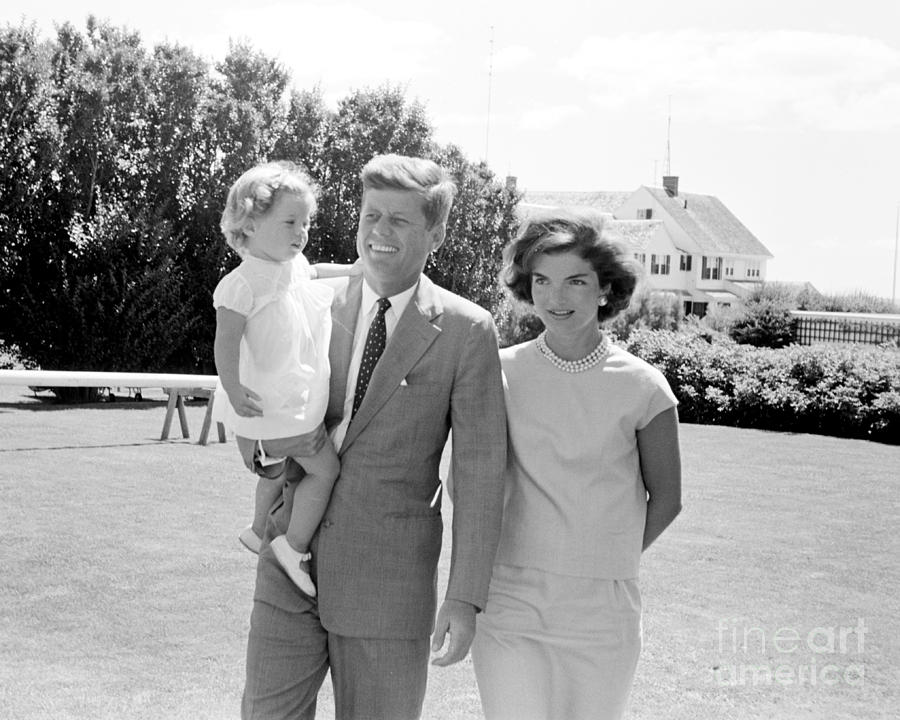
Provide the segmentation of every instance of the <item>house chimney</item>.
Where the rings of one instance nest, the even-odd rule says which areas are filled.
[[[671,197],[678,197],[678,176],[663,176],[663,186],[667,194]]]
[[[517,190],[517,177],[508,175],[505,179],[505,187],[508,192],[515,193]]]

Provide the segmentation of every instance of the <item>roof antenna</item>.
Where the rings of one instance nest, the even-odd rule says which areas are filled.
[[[484,160],[486,166],[488,161],[491,109],[492,83],[493,54],[494,44],[494,28],[493,24],[490,28],[489,53],[488,91],[485,145]]]
[[[668,97],[668,106],[667,129],[666,151],[665,166],[665,173],[667,176],[671,176],[671,149],[670,145],[671,127],[671,94]]]

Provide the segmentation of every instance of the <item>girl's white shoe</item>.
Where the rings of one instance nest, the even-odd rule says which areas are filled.
[[[239,540],[246,549],[255,554],[259,554],[261,548],[262,540],[252,529],[252,525],[249,525],[243,529],[239,535]]]
[[[301,567],[301,563],[311,560],[311,553],[301,553],[293,549],[288,542],[285,534],[272,539],[271,546],[277,560],[290,578],[298,588],[310,597],[316,597],[316,588],[308,572]]]

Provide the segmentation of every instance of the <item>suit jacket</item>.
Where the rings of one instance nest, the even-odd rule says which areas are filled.
[[[436,606],[437,567],[443,531],[439,463],[449,433],[452,429],[453,516],[451,560],[447,596],[484,608],[500,529],[506,449],[506,422],[496,332],[489,312],[437,286],[423,275],[372,375],[363,403],[351,422],[339,452],[342,467],[328,508],[311,547],[320,621],[328,631],[350,637],[418,639],[432,633]],[[330,401],[326,421],[329,431],[342,419],[347,377],[362,292],[361,275],[340,282],[332,307]],[[291,610],[307,601],[285,576],[266,547],[260,557],[256,598]],[[285,532],[290,501],[273,509],[274,532]]]

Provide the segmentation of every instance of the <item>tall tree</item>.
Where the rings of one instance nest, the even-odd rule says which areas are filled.
[[[23,26],[0,28],[0,318],[8,318],[12,310],[9,292],[13,274],[31,238],[47,224],[53,211],[52,198],[61,181],[56,170],[61,139],[54,112],[54,87],[50,62],[51,45],[37,39],[35,26]],[[0,319],[0,333],[5,324]],[[51,223],[54,231],[59,227]]]
[[[434,159],[452,175],[457,185],[457,194],[449,221],[446,241],[439,250],[430,256],[426,271],[430,278],[446,288],[464,296],[494,312],[500,300],[498,280],[502,250],[512,237],[517,225],[515,208],[520,196],[504,182],[499,181],[484,163],[471,163],[457,147],[451,144],[437,150]]]
[[[376,155],[386,153],[427,156],[432,150],[432,128],[422,105],[416,101],[408,102],[402,88],[386,85],[377,89],[356,90],[339,102],[337,112],[330,118],[322,152],[322,162],[318,169],[318,178],[323,191],[311,250],[323,259],[346,262],[356,258],[355,239],[361,190],[359,174],[366,162]]]
[[[325,106],[320,89],[289,91],[289,75],[281,65],[244,43],[232,44],[225,59],[213,68],[185,47],[165,43],[146,53],[137,34],[88,18],[85,33],[64,23],[52,41],[39,41],[32,26],[9,27],[0,32],[0,276],[0,339],[18,346],[27,360],[48,368],[213,372],[212,342],[215,322],[210,295],[220,277],[240,260],[224,243],[218,224],[228,188],[243,171],[262,160],[284,158],[303,162],[321,188],[320,207],[307,253],[314,260],[354,261],[361,168],[373,155],[392,152],[432,157],[449,169],[460,188],[445,244],[426,269],[438,282],[490,308],[495,300],[494,283],[500,247],[510,234],[516,197],[499,184],[487,167],[469,163],[457,147],[436,147],[424,107],[395,86],[352,91],[332,112]]]

